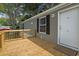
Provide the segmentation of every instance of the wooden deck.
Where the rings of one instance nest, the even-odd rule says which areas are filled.
[[[27,38],[25,39],[21,39],[9,40],[4,42],[4,45],[3,49],[0,49],[0,56],[63,56],[66,55],[58,51],[53,48],[55,46],[53,45],[52,44],[42,40],[43,39],[33,38]]]

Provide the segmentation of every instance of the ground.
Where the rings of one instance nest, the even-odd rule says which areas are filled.
[[[47,42],[42,40],[43,39],[33,38],[27,38],[25,39],[16,39],[18,40],[14,39],[16,40],[11,40],[5,41],[3,49],[0,49],[0,55],[3,56],[55,56],[60,55],[61,56],[66,55],[62,53],[54,49],[53,50],[53,45]]]

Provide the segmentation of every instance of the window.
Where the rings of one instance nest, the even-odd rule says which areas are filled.
[[[43,17],[39,19],[39,32],[42,33],[46,33],[46,17]]]
[[[40,18],[37,18],[37,32],[40,33],[50,34],[50,15],[45,16]]]

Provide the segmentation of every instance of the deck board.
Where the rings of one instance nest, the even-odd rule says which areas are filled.
[[[49,43],[48,45],[46,41],[42,41],[41,39],[37,39],[37,38],[26,38],[26,39],[8,40],[8,41],[4,42],[4,46],[3,49],[0,49],[0,54],[1,56],[54,56],[54,55],[61,55],[62,56],[62,55],[66,55],[52,48],[52,45]],[[39,45],[39,42],[41,45]],[[34,42],[37,42],[37,43]],[[49,50],[46,49],[49,49]],[[38,43],[38,44],[37,44]],[[46,44],[47,44],[47,45]],[[45,46],[45,47],[44,47]],[[43,47],[44,47],[44,48]],[[49,50],[50,50],[50,51]],[[52,53],[51,53],[52,52]]]

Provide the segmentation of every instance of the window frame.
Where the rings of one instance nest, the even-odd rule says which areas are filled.
[[[46,16],[42,16],[44,17],[39,18],[39,33],[46,34],[46,29],[47,21]],[[40,31],[40,26],[45,26],[45,32]],[[42,18],[45,18],[45,24],[42,24],[40,23]]]

